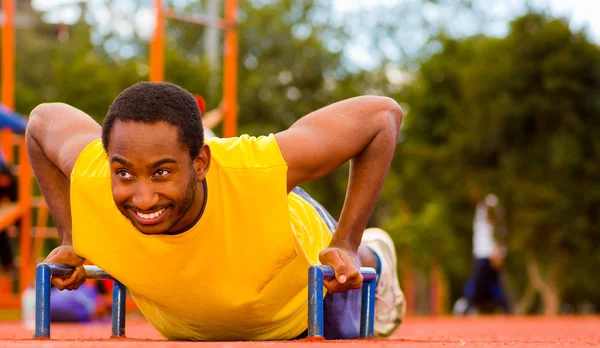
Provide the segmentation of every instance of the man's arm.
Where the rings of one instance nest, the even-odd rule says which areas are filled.
[[[390,98],[371,96],[362,96],[336,103],[316,111],[302,118],[287,130],[275,135],[283,156],[288,164],[287,185],[288,192],[301,183],[316,180],[328,174],[346,162],[350,160],[350,171],[347,192],[338,227],[330,246],[339,257],[321,256],[321,262],[325,261],[336,269],[336,276],[340,284],[344,284],[346,280],[356,279],[346,286],[338,287],[334,285],[335,290],[359,287],[362,279],[347,257],[357,259],[357,252],[367,222],[373,210],[391,163],[400,129],[403,113],[398,104]],[[353,274],[344,274],[349,265]]]
[[[26,132],[26,141],[29,158],[36,178],[38,182],[42,193],[48,205],[59,234],[61,241],[61,246],[52,251],[47,258],[45,262],[69,264],[78,268],[76,272],[68,279],[53,279],[53,284],[60,289],[76,289],[85,279],[85,273],[82,267],[84,259],[76,255],[72,246],[72,236],[70,201],[70,175],[77,158],[86,145],[101,136],[101,128],[91,117],[79,110],[65,104],[54,103],[38,105],[31,113]]]

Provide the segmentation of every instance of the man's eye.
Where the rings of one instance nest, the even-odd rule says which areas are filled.
[[[133,175],[128,172],[129,171],[124,170],[120,169],[122,170],[118,170],[117,173],[118,176],[123,179],[129,179],[133,178]]]
[[[163,169],[159,169],[155,172],[155,176],[162,177],[163,177],[169,174],[170,172],[169,170]]]

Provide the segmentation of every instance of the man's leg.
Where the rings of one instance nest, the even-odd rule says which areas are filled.
[[[327,339],[351,339],[358,338],[360,335],[361,305],[362,301],[362,290],[358,289],[334,294],[329,293],[325,296],[323,304],[324,336]]]
[[[459,315],[465,315],[469,314],[469,311],[475,306],[473,305],[475,290],[475,286],[473,275],[467,281],[464,287],[464,296],[458,300],[455,306],[454,314]]]
[[[466,306],[462,310],[462,315],[467,315],[476,305],[476,296],[477,292],[476,287],[477,282],[480,277],[481,269],[480,262],[479,264],[478,259],[474,259],[474,260],[470,277],[467,282],[465,286],[464,293],[466,301]]]
[[[381,271],[381,264],[380,257],[370,248],[365,244],[363,239],[363,243],[359,247],[358,253],[361,263],[363,267],[369,267],[374,268],[379,275]]]
[[[52,288],[51,295],[50,317],[52,322],[88,322],[92,320],[97,311],[99,298],[98,291],[93,283],[85,283],[76,290],[70,291],[60,291],[56,288]]]
[[[479,311],[482,308],[478,308],[484,301],[489,288],[490,283],[488,279],[488,269],[489,259],[475,259],[472,274],[472,291],[467,294],[468,305],[465,309],[463,314],[465,315],[469,314],[470,310],[475,307],[477,307]]]
[[[492,294],[493,298],[502,308],[504,314],[512,314],[512,307],[509,299],[503,287],[502,280],[501,271],[497,270],[493,270],[495,271],[494,281],[492,285]]]
[[[489,258],[483,258],[479,259],[476,259],[476,264],[473,277],[474,289],[472,296],[469,301],[471,306],[476,306],[479,310],[480,313],[486,313],[490,311],[490,308],[489,304],[494,300],[493,292],[493,288],[497,278],[497,271],[492,266]]]

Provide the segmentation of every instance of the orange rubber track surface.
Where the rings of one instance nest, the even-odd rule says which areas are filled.
[[[395,334],[390,339],[353,340],[343,341],[322,341],[311,339],[294,341],[250,342],[188,342],[166,341],[143,319],[128,317],[126,327],[127,338],[116,339],[110,338],[111,329],[110,322],[83,324],[51,324],[51,340],[35,340],[30,338],[33,331],[24,329],[20,321],[0,321],[0,347],[132,347],[136,346],[151,347],[176,347],[194,345],[227,348],[248,348],[268,346],[272,347],[303,348],[331,345],[341,345],[355,348],[364,347],[541,347],[600,347],[600,317],[512,317],[494,316],[461,318],[449,317],[408,317]]]

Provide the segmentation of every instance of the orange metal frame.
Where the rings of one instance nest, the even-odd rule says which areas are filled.
[[[223,91],[224,113],[224,122],[223,137],[234,137],[237,133],[237,94],[238,68],[237,64],[238,58],[238,42],[237,19],[236,14],[238,6],[238,0],[225,0],[225,19],[212,20],[208,18],[203,18],[195,17],[176,12],[163,6],[163,0],[154,0],[154,4],[156,13],[156,24],[150,45],[150,80],[155,82],[164,81],[164,49],[165,19],[171,18],[201,25],[213,25],[225,31],[224,44],[224,62]]]
[[[2,46],[1,69],[2,74],[1,87],[1,102],[7,107],[13,109],[14,105],[14,54],[15,44],[14,40],[15,32],[14,24],[15,0],[2,0],[2,7],[4,14],[4,20],[2,26]],[[8,161],[12,161],[12,133],[7,129],[3,129],[0,133],[2,137],[2,148]]]
[[[202,25],[214,25],[225,31],[224,46],[224,73],[223,80],[224,122],[223,137],[234,137],[237,132],[237,77],[238,43],[237,20],[236,14],[238,6],[237,0],[225,0],[225,18],[217,20],[188,16],[163,8],[163,0],[155,0],[156,16],[156,27],[150,45],[150,81],[164,81],[164,41],[165,19],[172,18]],[[32,248],[32,239],[43,240],[44,236],[40,236],[38,232],[45,231],[44,217],[48,215],[47,207],[43,199],[32,200],[32,184],[33,176],[27,153],[24,137],[15,136],[10,130],[0,129],[1,145],[8,163],[13,161],[13,156],[15,141],[18,147],[19,171],[19,203],[1,209],[0,222],[0,231],[14,224],[17,220],[21,219],[20,258],[20,290],[23,291],[31,284],[33,268],[32,250],[37,251],[39,242]],[[14,109],[15,63],[15,0],[2,0],[2,7],[4,15],[2,26],[1,87],[1,101],[6,107]],[[35,206],[40,209],[37,220],[42,222],[36,229],[36,236],[33,236],[32,210]]]
[[[14,224],[17,220],[21,219],[20,238],[20,261],[19,274],[21,291],[25,290],[31,282],[33,269],[31,264],[32,220],[32,182],[33,176],[26,149],[24,137],[18,137],[17,143],[19,150],[18,154],[19,166],[18,172],[19,182],[19,200],[17,204],[2,208],[3,213],[0,217],[0,231]],[[14,97],[15,61],[14,57],[15,39],[14,17],[15,13],[15,0],[2,0],[2,7],[4,14],[4,20],[2,26],[2,48],[1,69],[2,73],[1,88],[1,102],[8,108],[14,109]],[[0,132],[2,139],[2,147],[7,162],[13,161],[13,156],[15,137],[10,130],[4,129]]]

